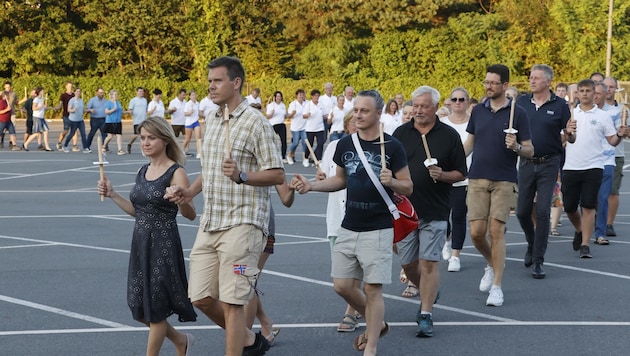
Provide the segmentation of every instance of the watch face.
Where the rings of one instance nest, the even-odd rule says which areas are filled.
[[[241,172],[239,176],[240,180],[243,182],[247,181],[248,177],[246,173],[245,172]]]

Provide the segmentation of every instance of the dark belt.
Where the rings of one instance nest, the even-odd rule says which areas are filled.
[[[559,157],[559,154],[555,154],[551,155],[546,155],[538,157],[527,158],[526,161],[530,163],[539,164],[544,163],[550,161],[555,158]]]
[[[93,119],[107,119],[104,117],[90,117]]]

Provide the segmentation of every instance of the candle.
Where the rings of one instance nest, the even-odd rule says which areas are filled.
[[[515,107],[515,98],[512,98],[511,105],[510,115],[509,120],[509,125],[508,129],[512,134],[513,124],[514,115]]]
[[[423,134],[421,135],[423,144],[427,158],[428,159],[424,162],[428,169],[429,168],[428,164],[429,165],[433,164],[431,155],[428,145],[427,139],[425,134]],[[434,183],[436,183],[436,179],[433,179]],[[429,163],[425,163],[427,162],[431,162]]]
[[[99,162],[98,160],[101,181],[104,180],[104,165],[103,152],[102,148],[103,148],[102,136],[99,134],[97,138],[97,144],[98,156]],[[104,201],[105,197],[105,195],[101,195],[100,197],[101,201]]]

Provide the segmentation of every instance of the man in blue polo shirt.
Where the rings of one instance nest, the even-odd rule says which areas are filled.
[[[549,88],[553,79],[553,70],[550,66],[543,64],[537,64],[532,67],[529,79],[531,94],[522,96],[517,101],[517,105],[525,110],[529,119],[532,141],[535,148],[535,157],[521,160],[518,175],[518,186],[517,217],[524,233],[528,244],[524,260],[525,268],[533,265],[532,276],[537,279],[545,278],[545,273],[542,267],[547,246],[550,224],[549,219],[553,192],[558,175],[563,147],[560,133],[565,128],[570,116],[569,108],[565,100],[556,96]],[[532,212],[534,208],[534,196],[538,202],[535,206],[536,225],[532,219]]]
[[[509,70],[505,65],[497,64],[488,67],[484,83],[487,100],[473,108],[467,131],[469,135],[464,145],[466,155],[475,152],[469,173],[469,183],[467,201],[471,238],[475,246],[488,262],[479,286],[480,291],[490,293],[485,304],[491,306],[501,306],[504,300],[501,284],[504,268],[506,249],[504,234],[505,225],[509,217],[509,212],[515,201],[517,174],[516,167],[517,157],[530,158],[535,152],[532,144],[528,118],[524,110],[516,105],[513,120],[509,120],[512,100],[505,98],[505,92],[509,85]],[[517,133],[504,133],[510,126],[509,122],[513,122],[512,129],[517,129]],[[489,231],[491,242],[485,237]]]

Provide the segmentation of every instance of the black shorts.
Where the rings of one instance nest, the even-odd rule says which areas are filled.
[[[140,126],[139,124],[135,124],[134,126],[133,124],[133,131],[134,135],[138,135],[139,134],[138,127]]]
[[[105,133],[110,134],[121,135],[122,133],[122,123],[105,123],[104,129]]]
[[[185,135],[185,125],[171,125],[173,130],[176,137],[179,137],[180,133],[184,135]]]
[[[561,192],[562,190],[564,208],[565,212],[570,213],[577,211],[578,206],[588,209],[596,209],[598,205],[598,194],[603,176],[603,169],[596,168],[585,170],[563,170]]]
[[[31,118],[27,118],[26,123],[26,129],[25,133],[29,135],[33,134],[33,119]]]

